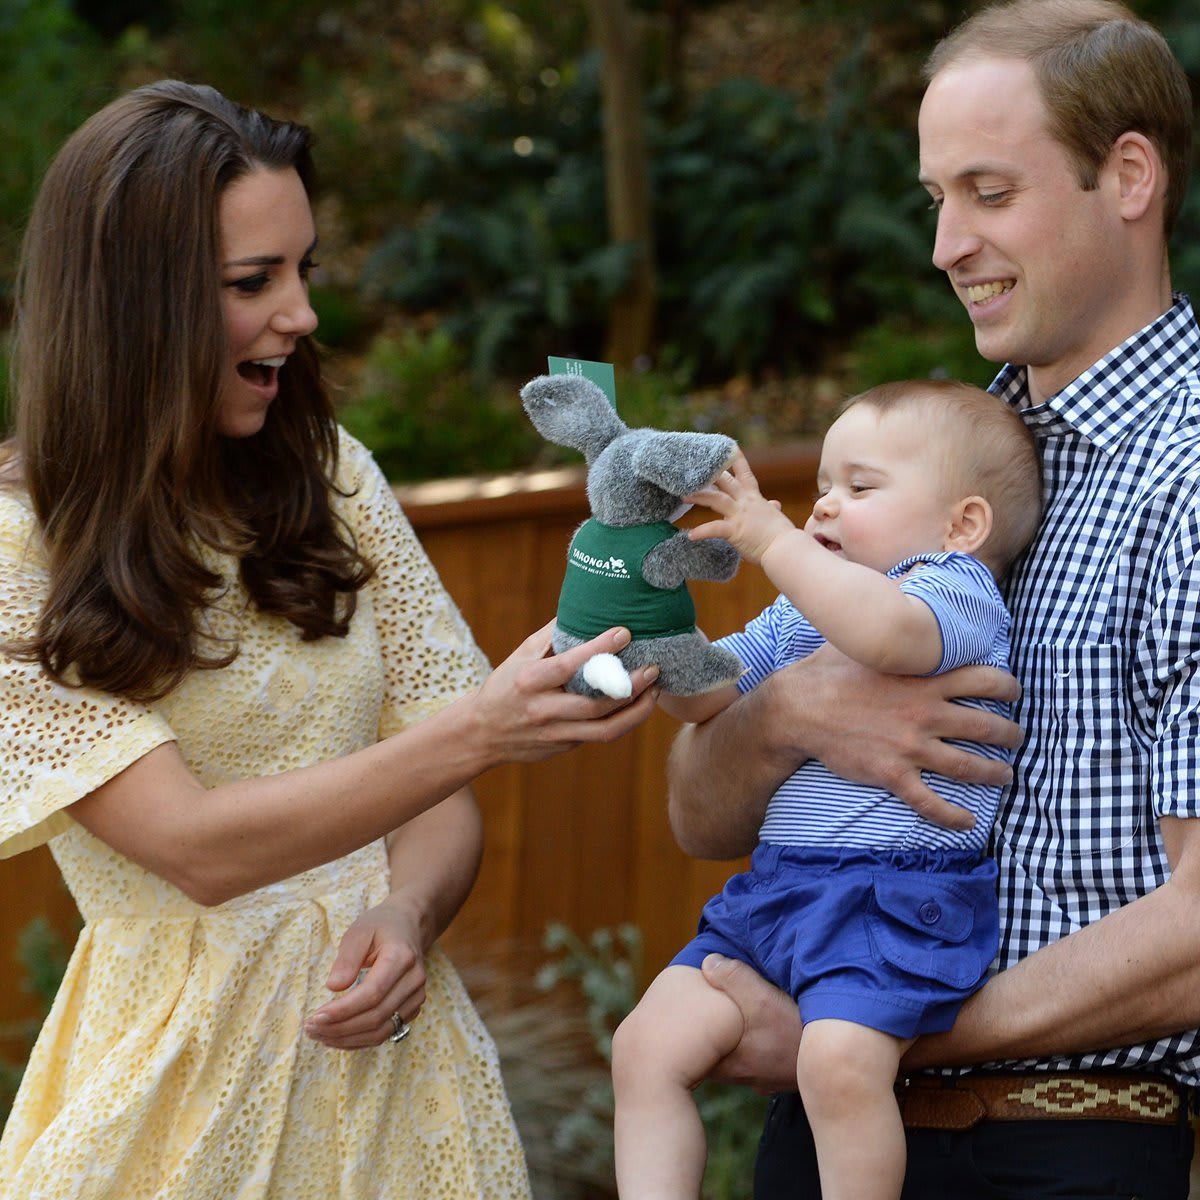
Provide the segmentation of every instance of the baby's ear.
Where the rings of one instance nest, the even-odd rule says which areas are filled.
[[[994,523],[992,506],[984,497],[974,495],[957,502],[952,511],[950,531],[944,549],[976,555],[990,537]]]
[[[734,440],[723,435],[686,432],[663,432],[655,431],[643,440],[632,455],[631,465],[638,475],[675,496],[684,496],[708,486],[720,473],[732,458],[737,448]]]

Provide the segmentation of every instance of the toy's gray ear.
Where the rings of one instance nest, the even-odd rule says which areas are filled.
[[[705,487],[713,481],[732,458],[737,448],[735,441],[725,435],[684,432],[661,432],[655,431],[640,444],[632,456],[632,466],[638,475],[675,496],[683,496]]]
[[[627,430],[598,385],[581,376],[567,375],[539,376],[522,387],[520,395],[525,409],[535,427],[548,441],[582,451],[590,463],[615,438]]]

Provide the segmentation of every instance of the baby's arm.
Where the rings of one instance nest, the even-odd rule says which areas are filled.
[[[837,557],[789,520],[776,505],[764,498],[743,455],[739,452],[728,471],[711,487],[686,498],[714,509],[722,518],[689,531],[692,538],[724,537],[747,559],[760,564],[772,582],[831,644],[863,665],[884,673],[925,675],[939,668],[943,654],[942,636],[932,609],[922,599],[902,593],[897,582],[870,568]]]
[[[670,715],[680,721],[693,724],[702,723],[724,710],[738,698],[739,692],[735,685],[729,685],[709,692],[686,696],[675,696],[664,692],[660,694],[658,702],[660,707]]]

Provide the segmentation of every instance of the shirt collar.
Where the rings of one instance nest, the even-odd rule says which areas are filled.
[[[1027,409],[1031,424],[1039,424],[1038,416],[1061,419],[1107,454],[1113,452],[1154,406],[1192,370],[1200,354],[1200,335],[1188,296],[1176,294],[1171,308],[1125,341],[1040,406]],[[995,378],[989,390],[1017,408],[1029,405],[1028,368],[1008,363]]]

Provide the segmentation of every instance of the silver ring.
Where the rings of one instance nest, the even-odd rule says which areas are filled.
[[[403,1041],[408,1036],[411,1031],[411,1027],[408,1023],[403,1021],[399,1012],[394,1012],[391,1016],[394,1032],[386,1039],[393,1044]]]

